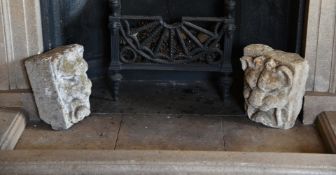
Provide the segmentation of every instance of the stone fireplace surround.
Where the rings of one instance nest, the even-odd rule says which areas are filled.
[[[316,173],[333,174],[335,170],[335,156],[329,155],[289,154],[259,153],[219,153],[197,152],[141,152],[123,151],[119,152],[99,151],[89,151],[84,154],[80,151],[14,151],[12,152],[0,152],[0,168],[6,161],[5,171],[23,173],[28,172],[33,168],[37,171],[46,169],[63,174],[71,172],[71,168],[76,166],[78,168],[86,166],[86,170],[90,168],[92,172],[101,172],[101,174],[112,172],[122,174],[126,172],[134,172],[138,171],[164,174],[171,171],[168,167],[180,167],[173,172],[202,172],[206,174],[216,174],[216,172],[259,174],[263,173],[292,174],[299,172],[303,174],[312,174]],[[32,120],[37,118],[36,109],[21,62],[26,57],[42,52],[43,48],[42,40],[40,8],[38,0],[25,1],[11,0],[0,0],[0,50],[5,56],[0,56],[0,107],[19,107],[24,109]],[[336,109],[335,81],[336,45],[336,9],[336,0],[310,0],[309,2],[306,37],[305,57],[309,62],[311,70],[304,107],[304,123],[311,124],[317,115],[323,111]],[[32,157],[40,154],[44,161],[39,161]],[[15,170],[16,165],[25,165]],[[120,164],[125,170],[120,172]],[[154,163],[164,161],[167,164]],[[58,167],[66,167],[60,171]],[[138,160],[142,157],[147,157],[146,159]],[[204,159],[203,163],[196,161]],[[66,166],[62,162],[65,161]]]

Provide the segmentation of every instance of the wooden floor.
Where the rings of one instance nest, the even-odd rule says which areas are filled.
[[[309,153],[326,153],[326,150],[319,135],[314,126],[304,126],[298,123],[295,128],[288,130],[282,130],[267,128],[261,125],[253,123],[244,117],[233,116],[229,117],[198,115],[142,115],[120,114],[112,114],[98,115],[96,114],[86,119],[69,130],[65,131],[52,131],[50,127],[42,123],[28,125],[16,147],[17,150],[26,149],[88,149],[127,150],[174,150],[239,151],[254,152],[258,151],[267,152],[286,152]]]

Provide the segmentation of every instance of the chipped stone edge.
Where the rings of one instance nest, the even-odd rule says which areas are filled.
[[[14,150],[15,147],[19,140],[19,139],[24,131],[27,123],[26,118],[22,111],[20,110],[9,110],[1,109],[0,108],[1,112],[6,112],[14,114],[13,119],[10,125],[6,131],[2,136],[2,138],[0,138],[0,150]],[[1,169],[0,171],[1,173]]]
[[[332,117],[336,117],[336,112],[323,112],[318,116],[316,124],[317,126],[318,131],[319,131],[321,136],[331,152],[336,154],[336,130],[332,128],[336,128],[336,126],[332,126],[334,125],[330,121]]]
[[[136,151],[82,150],[25,150],[21,151],[0,152],[0,169],[3,174],[23,174],[28,175],[57,174],[61,175],[70,174],[96,174],[105,175],[116,174],[120,175],[141,174],[153,174],[157,175],[178,174],[200,174],[204,175],[223,174],[244,174],[248,175],[275,174],[302,175],[325,174],[335,174],[336,170],[336,156],[327,154],[308,154],[286,153],[257,153],[235,152],[205,151]]]

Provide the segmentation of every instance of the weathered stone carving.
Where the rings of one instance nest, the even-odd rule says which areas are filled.
[[[244,50],[244,57],[241,58],[242,67],[245,72],[245,76],[244,95],[247,113],[249,118],[254,121],[265,125],[271,127],[284,129],[288,129],[293,127],[300,112],[302,107],[302,103],[309,69],[307,62],[297,54],[274,50],[269,46],[258,44],[248,45]]]
[[[89,98],[91,91],[92,84],[85,73],[88,69],[88,65],[83,58],[84,47],[79,45],[69,45],[67,46],[60,47],[45,53],[28,58],[25,62],[30,82],[33,90],[39,113],[41,119],[52,126],[53,129],[57,130],[68,129],[74,124],[82,120],[90,114],[90,107]]]

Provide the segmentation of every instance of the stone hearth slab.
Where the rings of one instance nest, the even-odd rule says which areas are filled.
[[[150,115],[146,116],[127,116],[123,118],[123,122],[120,131],[116,149],[132,149],[155,150],[224,150],[224,143],[222,131],[221,117],[217,117],[201,116],[197,115],[193,116],[175,115]]]
[[[336,153],[336,112],[322,112],[324,113],[320,114],[317,120],[317,126],[319,130],[321,135],[331,152]]]
[[[29,125],[25,131],[18,144],[16,149],[114,149],[121,150],[125,149],[148,150],[185,150],[208,151],[216,151],[221,150],[225,151],[268,152],[286,152],[309,153],[326,153],[327,151],[322,140],[314,126],[305,126],[299,123],[292,129],[285,131],[268,128],[250,121],[247,117],[231,116],[191,115],[157,115],[113,114],[105,114],[103,115],[94,115],[86,119],[73,128],[68,131],[53,132],[50,127],[46,125]]]
[[[260,153],[233,152],[211,151],[131,151],[121,150],[115,151],[101,150],[22,150],[20,151],[10,151],[0,152],[0,166],[1,174],[32,175],[41,175],[52,174],[63,175],[74,174],[89,175],[93,174],[106,175],[159,175],[182,174],[213,175],[223,174],[227,175],[231,174],[248,175],[268,175],[272,174],[283,175],[331,175],[335,174],[336,168],[336,160],[334,155],[324,154],[316,154]]]
[[[87,118],[68,130],[64,131],[53,131],[49,125],[43,123],[29,124],[26,129],[24,133],[20,139],[16,149],[96,149],[114,149],[117,138],[119,128],[121,120],[119,116],[113,117],[102,117],[99,115],[94,115]]]
[[[216,150],[235,151],[258,152],[289,152],[312,153],[325,153],[325,147],[316,129],[312,126],[307,126],[297,123],[294,129],[283,131],[276,129],[268,128],[250,121],[245,117],[195,116],[171,116],[163,115],[161,116],[127,116],[123,118],[123,123],[121,127],[118,141],[116,149],[120,149],[169,150]]]
[[[268,128],[258,124],[253,124],[249,121],[233,117],[223,119],[223,131],[225,143],[226,150],[232,151],[249,152],[287,152],[314,153],[322,153],[326,151],[322,140],[318,132],[314,126],[305,126],[298,122],[296,124],[293,128],[287,131],[278,129]]]
[[[19,110],[0,109],[0,150],[12,150],[14,149],[16,145],[26,126],[26,119],[23,113]]]

